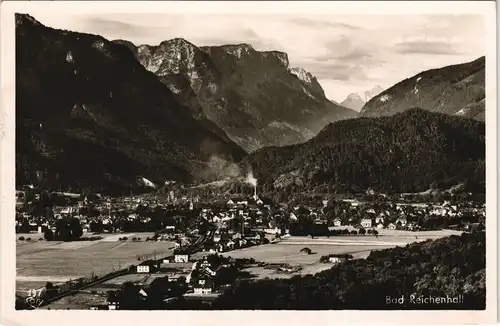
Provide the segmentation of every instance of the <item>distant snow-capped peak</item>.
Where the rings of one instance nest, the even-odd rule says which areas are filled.
[[[363,100],[362,96],[358,93],[352,93],[347,96],[346,100],[358,100],[363,101]]]
[[[359,93],[352,93],[347,96],[345,100],[339,104],[343,106],[351,109],[356,111],[360,111],[365,102],[362,97]]]

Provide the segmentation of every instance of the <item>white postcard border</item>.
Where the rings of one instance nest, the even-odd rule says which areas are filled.
[[[1,210],[1,287],[0,296],[2,325],[87,325],[92,323],[130,325],[140,324],[173,323],[200,325],[219,325],[223,323],[239,325],[330,325],[336,323],[384,323],[413,324],[436,323],[442,324],[459,323],[490,323],[496,321],[497,295],[497,177],[497,160],[496,45],[496,22],[495,3],[491,1],[355,1],[348,2],[336,1],[248,2],[223,2],[209,1],[205,2],[121,1],[81,1],[10,1],[1,3],[1,80],[2,84],[1,101],[1,152],[0,178]],[[487,309],[483,311],[268,311],[114,311],[18,311],[14,311],[15,275],[15,236],[14,232],[15,182],[15,102],[14,13],[34,10],[60,13],[133,13],[206,14],[272,14],[276,15],[297,14],[361,14],[373,15],[388,14],[475,14],[484,16],[486,24],[486,90],[487,196]]]

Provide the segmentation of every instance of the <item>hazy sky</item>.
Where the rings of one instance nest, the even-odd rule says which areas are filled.
[[[484,22],[482,16],[466,15],[349,15],[299,16],[295,15],[269,16],[245,15],[235,16],[143,14],[71,14],[59,15],[45,13],[31,13],[39,21],[48,26],[101,35],[108,39],[126,39],[138,45],[143,44],[155,45],[164,40],[181,37],[197,45],[217,45],[235,43],[249,43],[257,50],[280,50],[288,54],[291,67],[302,67],[317,77],[329,98],[341,102],[351,92],[362,92],[377,85],[387,88],[400,81],[424,70],[473,60],[485,54]]]

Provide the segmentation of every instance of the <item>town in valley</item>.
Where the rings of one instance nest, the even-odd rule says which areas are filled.
[[[39,309],[120,309],[117,291],[126,284],[130,284],[146,300],[150,291],[160,291],[164,303],[179,298],[210,302],[239,279],[264,278],[287,278],[303,274],[313,274],[349,259],[366,258],[372,250],[388,248],[469,232],[483,231],[485,223],[485,204],[470,194],[440,193],[436,195],[404,194],[389,196],[371,191],[359,196],[348,198],[321,196],[305,197],[279,203],[258,194],[256,185],[248,187],[247,194],[217,196],[208,201],[198,195],[187,195],[189,191],[158,190],[134,196],[112,197],[92,193],[80,194],[47,191],[37,192],[29,186],[17,193],[16,227],[18,250],[22,255],[18,257],[17,295],[21,298],[29,293],[42,298]],[[39,267],[35,264],[42,259],[47,261]],[[61,263],[55,267],[53,260]],[[33,253],[25,254],[32,247]]]
[[[322,15],[242,15],[230,20],[207,14],[201,19],[180,15],[116,14],[44,11],[31,4],[30,10],[15,13],[15,114],[15,172],[16,202],[11,214],[15,224],[16,251],[15,310],[486,310],[486,207],[487,171],[485,71],[485,18],[480,15],[430,15],[390,16]]]

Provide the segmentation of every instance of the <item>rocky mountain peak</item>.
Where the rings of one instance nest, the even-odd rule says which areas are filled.
[[[227,54],[232,55],[238,58],[241,58],[243,54],[248,54],[255,51],[253,47],[249,44],[243,43],[239,44],[235,44],[223,45],[221,47]]]
[[[312,83],[312,81],[314,77],[308,72],[304,69],[300,67],[295,67],[297,68],[290,68],[290,72],[296,76],[302,81],[308,83]]]
[[[136,57],[147,70],[152,72],[159,76],[164,76],[171,73],[178,74],[182,71],[191,71],[196,66],[196,62],[201,60],[198,57],[203,55],[197,47],[188,41],[182,38],[175,38],[161,42],[158,46],[140,45],[135,53]]]
[[[266,52],[261,52],[265,55],[272,56],[276,58],[277,58],[279,63],[286,68],[290,67],[289,66],[289,63],[288,54],[284,52],[278,51],[264,51]]]
[[[175,38],[167,40],[166,40],[160,43],[159,47],[169,47],[173,46],[180,47],[186,47],[188,48],[195,47],[195,45],[183,38]]]
[[[356,112],[339,106],[326,99],[324,92],[314,76],[301,68],[289,69],[288,54],[278,51],[257,51],[247,43],[198,47],[181,38],[162,42],[159,46],[141,46],[134,52],[138,60],[146,69],[155,73],[159,80],[178,96],[182,103],[189,107],[192,115],[206,123],[211,122],[220,127],[234,141],[248,151],[269,145],[287,145],[308,139],[328,122],[354,117]]]

